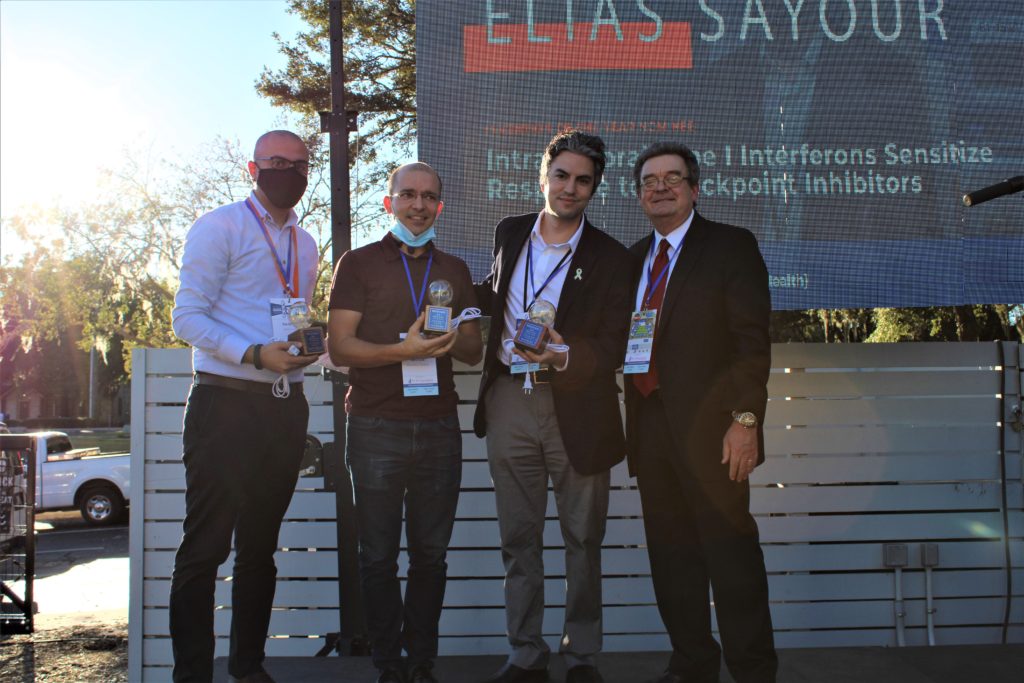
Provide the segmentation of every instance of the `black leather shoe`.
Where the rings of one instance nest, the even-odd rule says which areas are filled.
[[[432,674],[432,665],[424,663],[414,666],[411,670],[408,679],[409,683],[438,683],[438,679]]]
[[[387,667],[379,670],[379,675],[377,679],[377,683],[405,683],[405,678],[401,670],[393,667]]]
[[[274,679],[262,669],[260,669],[240,678],[232,676],[228,676],[231,683],[275,683]]]
[[[525,669],[509,663],[504,666],[496,673],[482,682],[484,683],[540,683],[548,680],[547,669]]]
[[[588,665],[579,665],[570,668],[567,673],[566,679],[566,683],[604,683],[604,680],[599,671],[594,666]]]

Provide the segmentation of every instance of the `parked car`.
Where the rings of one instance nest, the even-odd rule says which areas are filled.
[[[130,500],[130,456],[126,454],[101,455],[98,448],[74,448],[67,434],[54,431],[20,434],[0,434],[0,446],[7,457],[20,457],[24,463],[28,450],[34,451],[36,464],[35,491],[35,508],[37,512],[77,508],[86,522],[92,525],[105,525],[119,521],[123,516]]]

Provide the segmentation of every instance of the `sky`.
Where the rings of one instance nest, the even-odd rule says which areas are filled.
[[[90,199],[102,169],[118,166],[126,149],[144,153],[149,159],[190,158],[219,136],[240,141],[247,150],[262,132],[286,124],[285,112],[258,95],[253,86],[265,66],[275,69],[285,65],[271,34],[276,31],[289,41],[305,24],[287,12],[283,0],[124,0],[108,2],[89,0],[0,0],[0,216],[7,218],[30,203],[71,205]],[[0,259],[19,247],[7,230],[0,237]]]

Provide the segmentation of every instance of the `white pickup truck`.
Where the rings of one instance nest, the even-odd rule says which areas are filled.
[[[130,499],[130,456],[126,454],[101,455],[98,448],[73,449],[68,435],[61,432],[49,431],[21,434],[0,434],[0,447],[5,458],[16,459],[23,463],[29,462],[25,452],[30,448],[35,454],[35,507],[37,511],[78,508],[86,522],[93,525],[111,524],[121,519]]]

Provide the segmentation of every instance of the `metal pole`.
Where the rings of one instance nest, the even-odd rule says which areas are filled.
[[[95,378],[95,364],[96,350],[94,345],[90,350],[89,378],[88,387],[88,416],[91,421],[95,417],[94,410]]]
[[[365,613],[360,588],[357,555],[358,541],[355,521],[351,482],[344,464],[346,425],[344,397],[347,386],[347,377],[331,372],[333,392],[333,420],[335,437],[330,464],[336,496],[339,597],[339,637],[335,648],[340,654],[361,655],[368,653]],[[348,137],[350,122],[345,103],[345,83],[343,49],[343,12],[341,0],[329,0],[331,85],[331,111],[322,117],[322,128],[329,132],[331,204],[332,210],[332,261],[335,265],[343,254],[351,249],[351,227],[349,187],[349,158]]]

